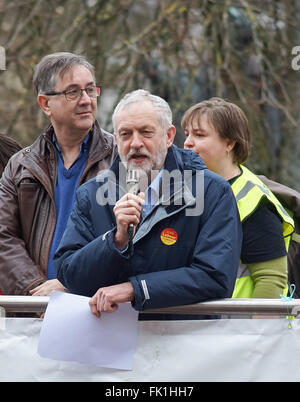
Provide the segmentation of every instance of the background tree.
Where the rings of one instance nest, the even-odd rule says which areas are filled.
[[[300,154],[299,127],[300,71],[294,71],[291,67],[293,46],[300,46],[300,6],[298,0],[196,0],[71,0],[0,0],[0,45],[6,49],[6,70],[0,72],[1,97],[0,102],[1,130],[14,137],[24,145],[30,144],[47,123],[36,103],[36,97],[32,85],[33,66],[46,54],[58,51],[69,51],[83,54],[95,65],[97,81],[103,87],[99,103],[99,119],[104,128],[111,130],[111,116],[114,105],[126,92],[139,88],[146,88],[166,99],[171,104],[178,133],[176,139],[177,145],[182,146],[184,139],[180,126],[180,120],[184,111],[194,103],[213,96],[220,96],[238,104],[247,114],[253,136],[253,152],[247,164],[252,169],[300,190]]]

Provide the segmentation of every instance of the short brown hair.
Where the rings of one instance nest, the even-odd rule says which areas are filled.
[[[44,56],[40,62],[35,66],[33,79],[33,83],[36,90],[37,94],[45,92],[50,92],[55,90],[56,80],[58,76],[62,77],[65,73],[67,71],[71,69],[76,65],[81,65],[87,68],[91,73],[94,79],[94,67],[88,62],[84,56],[78,55],[72,53],[66,52],[59,52]]]
[[[197,123],[200,127],[200,117],[205,114],[207,117],[209,122],[218,132],[221,138],[227,138],[236,142],[232,152],[234,156],[233,161],[236,163],[242,163],[246,161],[250,153],[251,143],[251,136],[247,118],[244,112],[235,104],[228,102],[221,98],[214,97],[210,99],[194,105],[187,110],[184,115],[181,122],[182,128],[186,129],[187,125],[190,124]]]

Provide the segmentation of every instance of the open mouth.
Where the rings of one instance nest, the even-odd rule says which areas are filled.
[[[133,161],[135,163],[141,163],[148,159],[149,158],[145,155],[139,154],[134,154],[130,157],[130,161]]]

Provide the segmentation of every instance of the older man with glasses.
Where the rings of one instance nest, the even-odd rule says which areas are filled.
[[[53,261],[53,257],[64,231],[67,220],[74,203],[75,193],[79,185],[93,177],[111,165],[116,151],[113,136],[100,128],[96,119],[97,107],[97,98],[100,94],[100,88],[95,84],[94,68],[84,57],[69,53],[62,52],[45,56],[36,67],[33,80],[37,95],[38,104],[50,120],[50,124],[32,145],[19,152],[12,158],[3,174],[0,184],[0,287],[3,294],[15,294],[48,295],[54,290],[64,289],[62,285],[57,279]]]

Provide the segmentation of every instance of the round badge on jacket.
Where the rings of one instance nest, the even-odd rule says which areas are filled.
[[[167,228],[162,231],[160,236],[162,243],[169,246],[175,244],[177,241],[178,237],[177,233],[174,229],[168,228]]]

